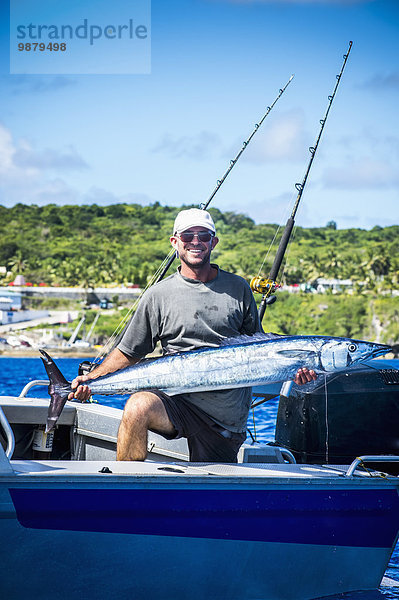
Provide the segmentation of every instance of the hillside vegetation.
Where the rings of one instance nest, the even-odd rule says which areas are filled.
[[[19,204],[11,208],[0,207],[0,264],[11,274],[2,276],[1,285],[12,281],[17,273],[22,273],[27,281],[37,284],[84,286],[134,284],[144,287],[169,251],[169,240],[175,216],[181,208],[162,206],[156,203],[145,207],[133,204],[66,206],[47,205],[42,207]],[[392,342],[399,337],[399,299],[392,296],[392,291],[399,288],[399,226],[375,227],[371,230],[353,229],[337,230],[334,221],[321,228],[296,228],[280,283],[287,284],[313,282],[319,277],[353,279],[354,296],[327,296],[304,294],[293,295],[280,293],[280,301],[268,310],[266,320],[271,324],[266,328],[287,333],[324,333],[383,338]],[[272,224],[256,224],[246,215],[210,209],[215,221],[220,241],[213,254],[213,260],[223,268],[234,272],[249,280],[257,274],[278,228]],[[261,272],[267,276],[276,249],[273,245]]]

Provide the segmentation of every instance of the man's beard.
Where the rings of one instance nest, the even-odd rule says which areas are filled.
[[[194,269],[200,268],[207,264],[210,260],[210,256],[211,250],[208,250],[203,256],[201,261],[199,262],[192,262],[190,261],[188,251],[185,251],[185,252],[181,254],[179,252],[179,257],[181,261],[191,268]]]

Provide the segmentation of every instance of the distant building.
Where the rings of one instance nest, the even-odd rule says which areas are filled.
[[[0,310],[0,325],[11,325],[27,321],[31,321],[34,319],[39,319],[44,318],[49,316],[49,312],[46,310],[22,310],[18,311],[10,310]]]
[[[4,289],[0,291],[0,310],[8,310],[6,311],[15,310],[20,310],[22,306],[22,293],[10,290],[4,290]]]
[[[22,310],[22,294],[19,292],[2,288],[0,292],[0,325],[10,325],[24,321],[28,321],[37,318],[45,317],[49,314],[47,310],[37,311],[39,310]]]
[[[353,281],[350,279],[318,278],[314,284],[309,282],[289,285],[283,285],[281,290],[293,293],[302,292],[323,294],[330,290],[333,293],[339,293],[345,290],[348,291],[353,291]]]
[[[353,281],[350,279],[336,279],[332,278],[330,279],[322,278],[318,278],[317,281],[317,289],[316,287],[318,293],[324,293],[327,291],[331,291],[334,293],[342,292],[344,290],[349,290],[353,289]]]

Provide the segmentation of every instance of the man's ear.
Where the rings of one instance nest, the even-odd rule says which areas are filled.
[[[171,236],[170,238],[170,242],[173,248],[175,249],[176,253],[176,258],[179,258],[178,248],[178,244],[176,236]]]
[[[219,242],[219,238],[215,236],[212,239],[212,249],[214,249],[214,248],[217,244]]]

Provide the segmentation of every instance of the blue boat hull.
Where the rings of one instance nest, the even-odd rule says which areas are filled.
[[[198,482],[166,478],[161,481],[114,481],[112,476],[109,481],[100,484],[73,480],[63,482],[22,480],[1,484],[1,538],[8,541],[0,549],[0,561],[2,597],[23,600],[29,597],[48,599],[96,598],[141,599],[228,599],[302,600],[358,589],[378,588],[396,540],[399,527],[399,500],[396,485],[390,484],[335,482],[335,486],[310,483],[253,482]]]

